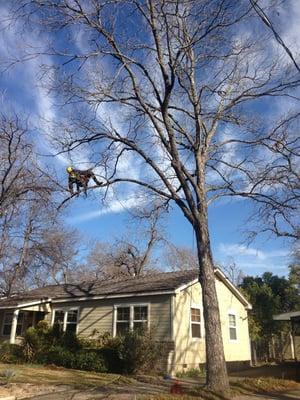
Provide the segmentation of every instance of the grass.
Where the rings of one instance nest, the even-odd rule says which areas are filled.
[[[103,387],[117,382],[127,384],[134,382],[134,380],[130,378],[115,374],[105,374],[74,370],[51,366],[44,367],[39,365],[17,364],[19,365],[5,364],[0,363],[0,372],[9,369],[15,371],[16,375],[11,380],[11,382],[24,382],[39,385],[51,385],[55,384],[60,385],[69,385],[77,387],[87,386],[94,387]]]
[[[260,393],[267,393],[282,392],[291,390],[300,389],[300,384],[294,381],[274,378],[240,378],[242,379],[235,380],[230,383],[232,391],[237,394]]]
[[[169,392],[170,384],[161,378],[152,376],[138,376],[132,378],[114,374],[98,373],[66,369],[61,367],[33,365],[21,365],[4,364],[0,363],[0,383],[1,381],[1,373],[9,370],[14,372],[10,378],[10,382],[21,383],[29,383],[39,385],[69,385],[76,388],[109,388],[113,389],[115,384],[127,391],[134,388],[138,389],[136,399],[139,400],[193,400],[197,399],[202,400],[221,400],[223,398],[205,389],[198,384],[182,383],[184,396],[165,394],[151,394],[152,384]],[[300,384],[296,382],[282,379],[266,378],[231,378],[230,382],[232,394],[232,398],[236,395],[242,394],[265,393],[272,393],[300,389]],[[139,382],[149,383],[149,394],[139,394]]]
[[[284,392],[297,389],[300,390],[300,384],[294,381],[270,378],[240,378],[239,380],[230,380],[231,394],[233,399],[236,395],[246,394],[244,395],[261,394]],[[224,398],[203,388],[191,388],[189,395],[182,396],[165,394],[157,395],[141,395],[137,397],[137,400],[178,400],[180,397],[180,400],[220,400]]]

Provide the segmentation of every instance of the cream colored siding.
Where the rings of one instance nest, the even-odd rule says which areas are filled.
[[[243,361],[251,359],[250,345],[248,325],[248,320],[247,311],[244,306],[236,297],[220,280],[216,279],[216,286],[221,318],[222,332],[225,356],[226,361]],[[237,340],[230,340],[229,325],[229,314],[235,315]]]
[[[176,295],[174,307],[174,330],[175,350],[171,360],[171,370],[180,370],[186,367],[191,368],[195,368],[199,367],[199,364],[205,362],[205,340],[203,335],[204,331],[202,302],[200,284],[194,284]],[[193,305],[200,305],[201,311],[201,326],[202,338],[191,338],[190,314],[190,310]]]
[[[120,305],[143,304],[149,304],[150,320],[150,327],[154,329],[159,340],[170,340],[171,336],[171,318],[170,320],[171,298],[169,295],[159,295],[157,296],[142,296],[138,298],[130,298],[114,299],[87,301],[81,302],[82,301],[63,303],[57,303],[53,304],[53,310],[58,309],[78,308],[79,310],[78,326],[77,331],[79,335],[86,337],[92,337],[106,332],[113,333],[114,313],[114,305]]]
[[[185,368],[196,368],[201,364],[205,362],[205,348],[203,310],[201,294],[201,287],[198,282],[178,293],[175,299],[174,314],[174,329],[175,351],[172,358],[173,369],[179,370]],[[245,307],[227,287],[220,281],[216,278],[216,287],[220,310],[224,349],[226,361],[243,361],[250,360],[250,345],[248,327],[247,311]],[[190,321],[191,309],[195,305],[200,305],[201,313],[201,328],[202,338],[192,338]],[[237,340],[233,341],[229,339],[229,319],[228,315],[230,312],[235,314],[236,318],[236,324]]]

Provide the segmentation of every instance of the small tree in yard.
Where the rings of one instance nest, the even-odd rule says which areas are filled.
[[[269,32],[261,30],[258,18],[248,1],[233,2],[229,0],[125,0],[121,1],[69,0],[22,0],[17,2],[19,12],[31,26],[49,30],[54,40],[44,52],[53,56],[51,66],[44,66],[44,72],[50,67],[49,86],[65,101],[66,121],[59,121],[60,136],[54,135],[61,152],[86,147],[93,152],[92,159],[102,172],[108,192],[120,184],[135,185],[141,189],[149,201],[157,197],[166,204],[173,203],[178,207],[194,229],[204,309],[207,364],[207,385],[214,390],[227,393],[229,387],[223,348],[220,319],[208,225],[208,206],[219,198],[237,196],[251,200],[259,206],[260,215],[274,232],[284,233],[291,226],[293,235],[295,210],[299,200],[297,182],[297,113],[292,112],[274,116],[268,121],[260,111],[265,97],[270,101],[278,96],[286,96],[296,89],[300,81],[299,73],[288,66],[279,55],[279,49],[268,44]],[[132,167],[124,168],[129,159]]]

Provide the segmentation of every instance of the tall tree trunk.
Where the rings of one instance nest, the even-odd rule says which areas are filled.
[[[207,375],[206,380],[207,386],[215,391],[225,394],[229,394],[229,384],[224,353],[220,317],[215,281],[214,267],[213,263],[209,235],[208,226],[207,207],[205,199],[199,206],[199,214],[194,226],[196,237],[197,247],[199,262],[199,279],[202,289],[202,295],[204,314],[205,331],[206,353],[206,371]]]

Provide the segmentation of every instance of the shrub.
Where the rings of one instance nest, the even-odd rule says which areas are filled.
[[[161,345],[157,343],[154,339],[153,334],[149,331],[145,331],[140,330],[136,331],[130,331],[125,334],[122,338],[121,347],[119,351],[120,357],[123,362],[123,366],[124,372],[130,374],[140,372],[147,370],[152,370],[160,357],[161,353]]]
[[[148,370],[152,370],[161,356],[161,345],[154,340],[153,333],[139,330],[140,331],[128,331],[125,335],[114,338],[107,338],[105,345],[99,350],[104,358],[107,368],[110,372],[131,374]]]
[[[23,339],[22,348],[23,355],[26,361],[29,362],[33,361],[37,354],[40,352],[43,345],[43,338],[36,328],[31,327],[27,329],[23,335]]]
[[[104,358],[97,352],[86,352],[82,351],[76,354],[75,362],[75,366],[73,366],[77,369],[89,371],[102,372],[107,372],[107,367],[106,369]]]
[[[48,349],[45,348],[43,352],[42,352],[36,357],[36,361],[43,364],[52,364],[68,368],[73,368],[73,367],[75,363],[75,355],[70,351],[61,346],[53,346]]]
[[[199,367],[201,368],[192,368],[184,371],[178,372],[176,373],[176,377],[181,378],[194,378],[205,377],[205,368],[203,367]]]
[[[13,378],[17,375],[16,371],[12,369],[4,369],[4,370],[0,372],[0,380],[1,384],[6,385],[10,383]]]
[[[3,343],[0,347],[0,361],[4,363],[19,363],[23,361],[23,354],[22,347],[19,345],[15,344]]]
[[[46,352],[39,354],[39,355],[36,361],[43,364],[52,364],[63,367],[67,368],[84,370],[88,371],[103,372],[107,372],[104,361],[102,356],[96,352],[86,352],[82,350],[78,352],[73,352],[61,346],[53,346]]]

